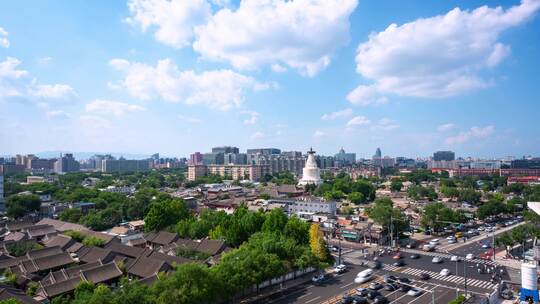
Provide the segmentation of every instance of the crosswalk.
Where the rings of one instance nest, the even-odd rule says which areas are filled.
[[[411,249],[401,249],[402,252],[416,253],[429,256],[435,256],[450,260],[450,258],[455,255],[445,253],[435,252],[428,252],[419,250]],[[468,260],[469,262],[478,264],[482,264],[492,266],[496,266],[498,265],[494,262],[490,260],[478,259],[474,259],[472,260]]]
[[[447,276],[443,276],[436,272],[419,269],[412,268],[408,268],[400,272],[402,273],[411,275],[416,276],[420,276],[421,273],[428,273],[432,279],[443,281],[447,282],[451,284],[464,285],[465,281],[464,277],[452,275]],[[471,286],[486,289],[495,289],[497,285],[490,282],[471,278],[467,278],[467,286]]]

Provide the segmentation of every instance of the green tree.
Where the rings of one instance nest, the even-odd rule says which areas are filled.
[[[293,217],[289,218],[284,228],[283,232],[285,236],[293,239],[299,244],[308,244],[308,238],[310,226],[307,222],[303,221],[296,216],[291,216]]]
[[[29,194],[31,195],[24,194],[26,195],[13,195],[7,198],[6,203],[6,212],[8,216],[15,218],[19,218],[31,212],[34,212],[39,210],[41,203],[40,199],[37,195]]]
[[[264,222],[262,226],[262,231],[269,232],[282,232],[285,227],[287,223],[287,217],[281,208],[277,208],[270,211],[270,212],[266,214]]]
[[[189,218],[190,214],[183,200],[178,198],[169,198],[162,201],[152,204],[149,211],[145,217],[145,231],[158,231],[170,226],[175,225],[178,221]]]
[[[389,198],[380,198],[375,200],[372,206],[366,210],[369,217],[377,223],[382,226],[385,231],[389,231],[391,227],[395,234],[397,232],[402,232],[408,229],[409,225],[409,221],[403,212],[399,209],[393,207],[393,201]]]
[[[106,242],[102,239],[98,238],[94,236],[87,236],[89,237],[85,237],[82,242],[83,244],[84,245],[90,247],[103,247],[105,243]]]
[[[390,187],[391,191],[396,192],[402,191],[401,190],[403,186],[403,182],[399,179],[392,179]]]
[[[74,223],[78,223],[80,219],[83,215],[81,210],[77,208],[70,208],[62,211],[59,216],[60,220],[69,222]]]
[[[365,198],[363,194],[360,192],[351,192],[347,197],[350,202],[357,205],[361,204],[365,202]]]

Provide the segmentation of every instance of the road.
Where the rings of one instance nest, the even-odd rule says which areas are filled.
[[[384,256],[379,259],[384,263],[383,268],[375,271],[376,281],[381,282],[385,274],[393,274],[400,277],[407,277],[412,280],[412,284],[425,290],[419,297],[412,297],[400,291],[380,291],[393,304],[411,303],[416,304],[431,304],[434,296],[436,303],[447,303],[456,297],[456,292],[465,290],[465,281],[463,267],[467,270],[467,287],[468,291],[480,297],[493,291],[496,285],[489,282],[489,275],[476,273],[476,263],[464,262],[458,262],[458,271],[454,270],[457,263],[446,260],[441,264],[431,264],[432,255],[424,254],[418,259],[410,259],[410,254],[406,254],[404,260],[406,264],[405,267],[396,267],[391,264],[395,261],[389,256]],[[367,267],[357,265],[361,262],[353,250],[344,254],[344,259],[349,268],[347,272],[329,280],[322,285],[304,284],[291,289],[288,289],[269,298],[264,299],[262,303],[274,303],[278,304],[293,303],[304,303],[309,304],[330,303],[329,300],[340,298],[347,293],[354,292],[357,287],[367,287],[369,283],[359,285],[354,283],[354,279],[358,273]],[[453,275],[446,277],[439,275],[440,269],[449,268]],[[431,279],[427,281],[422,281],[419,276],[423,272],[427,272],[431,275]]]

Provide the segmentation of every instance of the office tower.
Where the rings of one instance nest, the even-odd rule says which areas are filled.
[[[210,153],[204,153],[202,159],[202,163],[205,165],[220,165],[224,164],[224,153],[218,152],[214,153],[214,152]]]
[[[121,158],[117,160],[113,159],[104,159],[102,162],[102,172],[129,172],[146,171],[150,169],[151,160],[145,159],[147,160],[127,160],[121,157]]]
[[[343,166],[347,166],[356,163],[356,154],[354,153],[346,153],[342,147],[339,152],[334,156],[336,164],[340,167]]]
[[[77,172],[80,170],[80,165],[78,161],[76,161],[71,153],[68,153],[56,160],[54,164],[54,170],[56,173],[60,173]]]
[[[381,158],[382,156],[381,149],[378,147],[376,150],[375,155],[374,154],[373,158]]]
[[[455,160],[455,153],[451,151],[438,151],[433,154],[433,160],[436,161],[451,161]]]
[[[247,154],[261,154],[265,155],[280,154],[281,152],[281,150],[276,148],[258,148],[256,149],[247,149]]]
[[[195,165],[202,164],[203,162],[203,154],[200,153],[200,152],[196,152],[192,154],[191,153],[189,161],[189,165]]]
[[[230,153],[238,154],[239,152],[239,148],[230,146],[223,146],[221,147],[213,147],[212,149],[212,153],[219,153],[223,154]]]

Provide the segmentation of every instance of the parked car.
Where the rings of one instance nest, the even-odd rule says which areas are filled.
[[[343,264],[339,264],[341,265],[337,265],[334,269],[334,273],[340,274],[346,272],[347,268],[347,266]]]
[[[356,294],[360,296],[364,296],[364,297],[368,295],[369,289],[365,288],[357,288],[356,290]]]
[[[422,292],[423,291],[417,288],[414,288],[410,289],[407,293],[407,295],[415,297],[421,294]]]
[[[373,303],[378,304],[384,304],[388,303],[388,302],[387,298],[381,295],[378,296],[374,298]]]
[[[391,283],[397,280],[397,278],[395,276],[391,275],[385,275],[383,278],[384,282],[387,283]]]
[[[373,290],[378,290],[383,288],[383,285],[378,282],[372,282],[371,284],[370,282],[369,288]]]
[[[449,276],[451,273],[448,269],[444,268],[446,269],[443,269],[440,271],[440,275],[445,276]]]
[[[370,290],[368,293],[367,298],[371,300],[375,299],[376,297],[381,295],[380,292],[379,292],[375,290]]]
[[[412,259],[419,259],[420,257],[420,255],[415,253],[413,254],[411,254],[410,257]]]
[[[467,259],[465,260],[473,260],[475,258],[473,254],[472,253],[468,253],[470,254],[467,254],[465,258]]]
[[[455,262],[459,262],[460,260],[460,258],[459,257],[454,255],[454,256],[451,257],[450,261]]]
[[[384,284],[383,288],[388,291],[395,291],[397,288],[397,286],[391,283],[388,283]]]
[[[400,286],[400,290],[403,292],[408,292],[411,288],[411,286],[409,285],[401,284]]]
[[[420,273],[420,279],[425,280],[429,280],[430,278],[430,274],[426,272],[422,272],[424,273]]]
[[[433,256],[432,263],[436,263],[436,264],[444,262],[442,261],[444,260],[440,257],[434,257]]]

